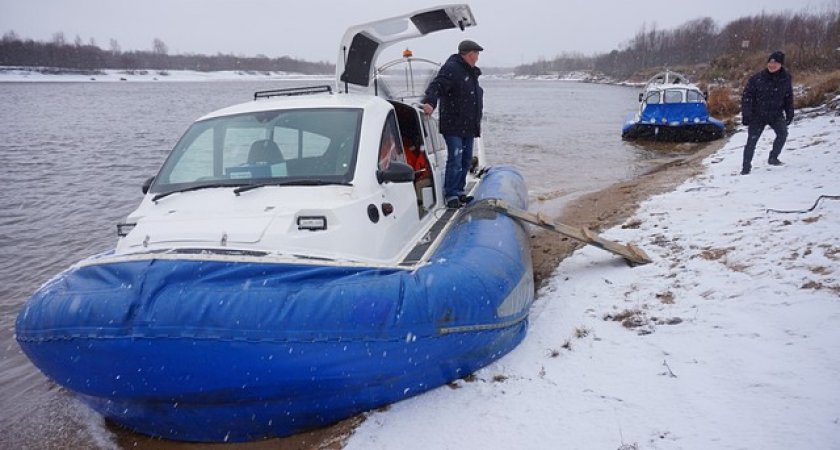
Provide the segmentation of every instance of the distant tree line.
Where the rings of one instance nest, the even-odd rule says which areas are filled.
[[[563,54],[550,61],[541,61],[516,67],[514,72],[519,75],[536,75],[577,70],[595,70],[616,78],[626,78],[644,69],[659,66],[674,67],[684,65],[705,63],[726,65],[739,63],[739,58],[756,53],[768,55],[771,50],[781,49],[788,52],[790,61],[800,70],[840,70],[840,1],[834,10],[818,14],[804,13],[764,14],[736,19],[719,30],[714,20],[708,17],[696,19],[670,30],[660,30],[653,26],[643,25],[636,35],[620,48],[609,53],[588,57],[575,54]]]
[[[264,55],[248,57],[220,54],[213,56],[198,54],[187,54],[169,55],[167,46],[162,40],[155,38],[152,43],[152,51],[122,51],[117,40],[111,39],[108,51],[98,47],[93,39],[85,43],[77,36],[73,43],[68,43],[61,32],[54,34],[50,42],[40,42],[29,39],[22,39],[13,31],[8,31],[0,40],[0,66],[14,66],[64,68],[82,71],[97,71],[103,69],[120,69],[129,71],[142,69],[159,70],[185,70],[208,71],[233,70],[246,71],[280,71],[307,74],[327,74],[335,72],[334,65],[326,62],[309,62],[288,57],[270,58]]]

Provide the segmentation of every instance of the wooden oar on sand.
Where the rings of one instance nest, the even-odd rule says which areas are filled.
[[[482,209],[489,209],[532,224],[594,246],[621,256],[631,265],[641,265],[653,262],[642,249],[631,243],[623,244],[603,238],[585,227],[575,227],[559,223],[553,223],[546,220],[539,214],[535,214],[513,207],[503,200],[495,199],[484,199],[469,205],[469,210]]]

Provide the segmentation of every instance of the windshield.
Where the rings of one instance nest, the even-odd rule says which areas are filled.
[[[678,89],[669,89],[665,91],[664,98],[664,103],[683,103],[683,94],[684,90]]]
[[[150,189],[154,193],[168,192],[193,188],[204,185],[221,186],[241,186],[254,184],[275,183],[282,184],[294,181],[317,181],[323,183],[348,183],[352,180],[362,114],[362,109],[298,109],[263,111],[209,119],[193,124],[176,145],[164,164]]]

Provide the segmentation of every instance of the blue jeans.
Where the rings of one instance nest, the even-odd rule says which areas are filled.
[[[472,163],[473,149],[474,138],[450,135],[444,135],[448,153],[445,172],[444,189],[445,198],[447,201],[465,194],[466,176]]]
[[[769,157],[769,159],[777,159],[780,154],[788,136],[787,125],[784,116],[781,115],[768,123],[758,120],[751,122],[748,128],[748,138],[743,153],[743,163],[742,168],[748,171],[751,169],[751,163],[757,143],[765,127],[768,125],[775,131],[775,137]]]

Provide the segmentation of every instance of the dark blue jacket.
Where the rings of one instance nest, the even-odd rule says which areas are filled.
[[[792,80],[790,74],[782,67],[777,73],[771,73],[766,69],[759,72],[750,78],[743,92],[741,103],[742,121],[745,125],[754,122],[768,124],[784,114],[785,118],[789,123],[793,118],[794,112],[793,103]]]
[[[478,82],[481,72],[479,68],[473,67],[466,63],[460,55],[453,53],[441,67],[437,75],[430,83],[426,91],[423,102],[435,106],[440,102],[439,108],[440,120],[440,132],[444,135],[455,135],[465,137],[479,137],[483,106],[483,91]]]

